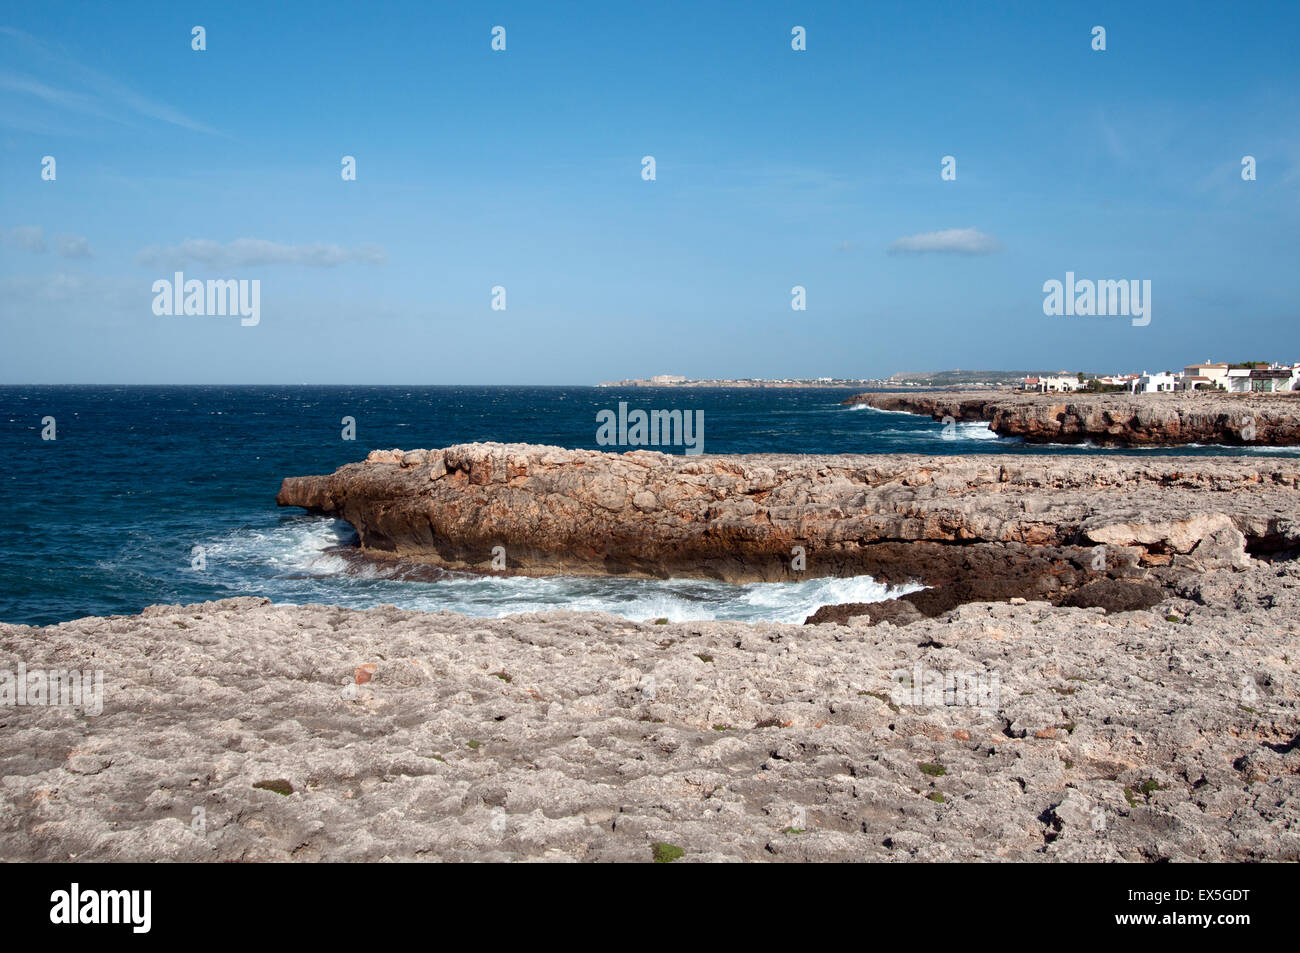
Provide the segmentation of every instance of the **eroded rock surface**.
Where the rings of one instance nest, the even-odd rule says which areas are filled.
[[[601,614],[553,613],[492,620],[401,611],[276,606],[254,599],[151,608],[136,617],[87,618],[47,628],[0,625],[0,667],[104,670],[103,714],[33,706],[0,708],[0,860],[649,860],[658,841],[681,847],[682,860],[1300,860],[1300,566],[1255,562],[1247,569],[1190,573],[1180,592],[1153,609],[1124,612],[1027,604],[973,604],[901,627],[889,623],[804,626],[719,622],[652,625]],[[982,689],[956,706],[898,689],[917,669]]]
[[[1300,446],[1300,393],[1246,394],[1195,392],[1144,394],[1079,394],[976,391],[972,392],[866,393],[847,398],[843,404],[864,404],[879,409],[928,415],[937,420],[988,421],[990,429],[1002,437],[1018,437],[1030,443],[1091,443],[1102,446],[1148,446],[1204,444],[1267,446]]]
[[[329,475],[286,478],[276,502],[340,517],[356,527],[363,552],[373,557],[417,560],[453,569],[490,570],[494,547],[503,546],[508,572],[704,577],[739,582],[867,573],[888,582],[948,583],[976,563],[997,564],[996,573],[1028,558],[1058,561],[1052,574],[1067,588],[1088,581],[1094,547],[1106,546],[1106,569],[1179,563],[1198,569],[1244,564],[1246,549],[1278,551],[1300,546],[1300,460],[1161,457],[1157,459],[999,456],[976,457],[747,455],[685,457],[642,451],[620,454],[490,442],[428,451],[378,451]],[[791,568],[797,546],[805,553],[806,569]]]

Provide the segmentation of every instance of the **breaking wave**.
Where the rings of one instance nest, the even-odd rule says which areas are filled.
[[[697,620],[770,621],[800,623],[823,605],[847,602],[878,602],[924,588],[918,585],[887,586],[866,575],[844,578],[817,578],[797,582],[733,584],[708,580],[562,576],[537,577],[484,575],[364,561],[340,549],[355,537],[348,524],[322,517],[286,518],[276,528],[235,530],[205,544],[206,574],[234,595],[260,594],[285,603],[324,603],[362,609],[387,604],[418,611],[452,611],[472,616],[497,618],[511,614],[563,610],[605,612],[640,621],[663,618],[674,622]]]

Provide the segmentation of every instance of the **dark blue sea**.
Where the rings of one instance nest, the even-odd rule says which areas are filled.
[[[446,609],[484,616],[559,608],[607,610],[632,618],[801,620],[823,603],[883,599],[886,590],[868,577],[742,586],[683,580],[485,578],[465,573],[419,582],[325,552],[353,537],[347,524],[275,507],[275,496],[283,476],[327,473],[378,448],[430,448],[471,441],[524,442],[596,449],[596,414],[626,400],[631,408],[704,410],[704,453],[1163,453],[1032,446],[996,438],[981,424],[959,424],[957,439],[943,439],[941,426],[925,417],[840,406],[851,391],[820,389],[628,389],[581,387],[45,387],[0,387],[0,477],[11,512],[0,540],[0,622],[49,624],[89,615],[134,613],[151,604],[196,602],[241,595],[268,596],[277,602]],[[1235,455],[1240,448],[1192,447],[1178,453]],[[356,441],[341,439],[343,417],[356,420]],[[55,440],[41,439],[45,417],[54,417]],[[197,546],[204,554],[205,569],[192,565]]]

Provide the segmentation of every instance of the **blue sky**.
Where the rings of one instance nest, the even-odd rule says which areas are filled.
[[[1300,359],[1300,5],[787,3],[220,4],[8,4],[0,23],[0,383],[581,383],[666,372],[697,376],[868,376],[951,367],[1150,370],[1204,360]],[[187,277],[261,280],[261,324],[242,328],[237,317],[156,317],[151,284],[180,267]],[[1120,317],[1045,317],[1042,284],[1066,275],[1152,281],[1152,323],[1142,328]],[[900,238],[971,228],[998,250],[890,253]],[[357,181],[340,179],[341,156],[357,157]],[[940,181],[942,156],[957,157],[957,180]],[[1241,156],[1257,158],[1257,181],[1241,181]],[[792,286],[807,288],[807,311],[791,310]],[[506,51],[490,50],[492,26],[506,27]],[[790,49],[794,25],[807,28],[807,51]],[[57,180],[41,180],[42,156],[56,157]],[[641,179],[641,156],[655,156],[657,180]],[[507,288],[507,310],[490,309],[494,285]],[[192,26],[206,28],[206,51],[191,50]],[[1093,26],[1106,27],[1106,51],[1091,49]]]

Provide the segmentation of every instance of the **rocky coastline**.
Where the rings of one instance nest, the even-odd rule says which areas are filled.
[[[1300,446],[1300,393],[1266,394],[1236,394],[1213,392],[1139,394],[1082,394],[948,391],[921,393],[862,393],[846,399],[844,405],[864,405],[881,410],[927,415],[938,421],[988,421],[990,430],[1002,437],[1018,437],[1028,443],[1092,444],[1106,447],[1127,446],[1142,447],[1196,444],[1238,446]]]
[[[641,451],[619,454],[526,445],[471,444],[435,450],[377,451],[328,475],[285,478],[276,502],[344,519],[357,530],[360,553],[368,558],[482,572],[712,578],[737,583],[868,574],[887,584],[918,583],[931,588],[905,598],[921,615],[933,615],[970,600],[1042,599],[1059,604],[1078,590],[1101,606],[1151,600],[1129,584],[1162,585],[1183,573],[1244,566],[1254,556],[1290,555],[1300,548],[1300,461],[1287,459],[1024,457],[824,456],[759,455],[684,457]]]
[[[102,673],[103,702],[93,710],[7,698],[0,712],[0,859],[53,861],[517,861],[1300,861],[1300,488],[1300,461],[1269,459],[1021,457],[674,457],[479,443],[430,451],[382,451],[328,475],[285,479],[278,502],[344,518],[357,528],[364,557],[491,572],[491,546],[505,546],[509,572],[697,572],[723,579],[794,578],[790,549],[804,546],[808,573],[869,572],[930,587],[889,602],[823,608],[804,624],[631,620],[600,613],[553,612],[486,619],[383,607],[362,611],[243,598],[37,627],[0,625],[0,651],[11,668]]]

